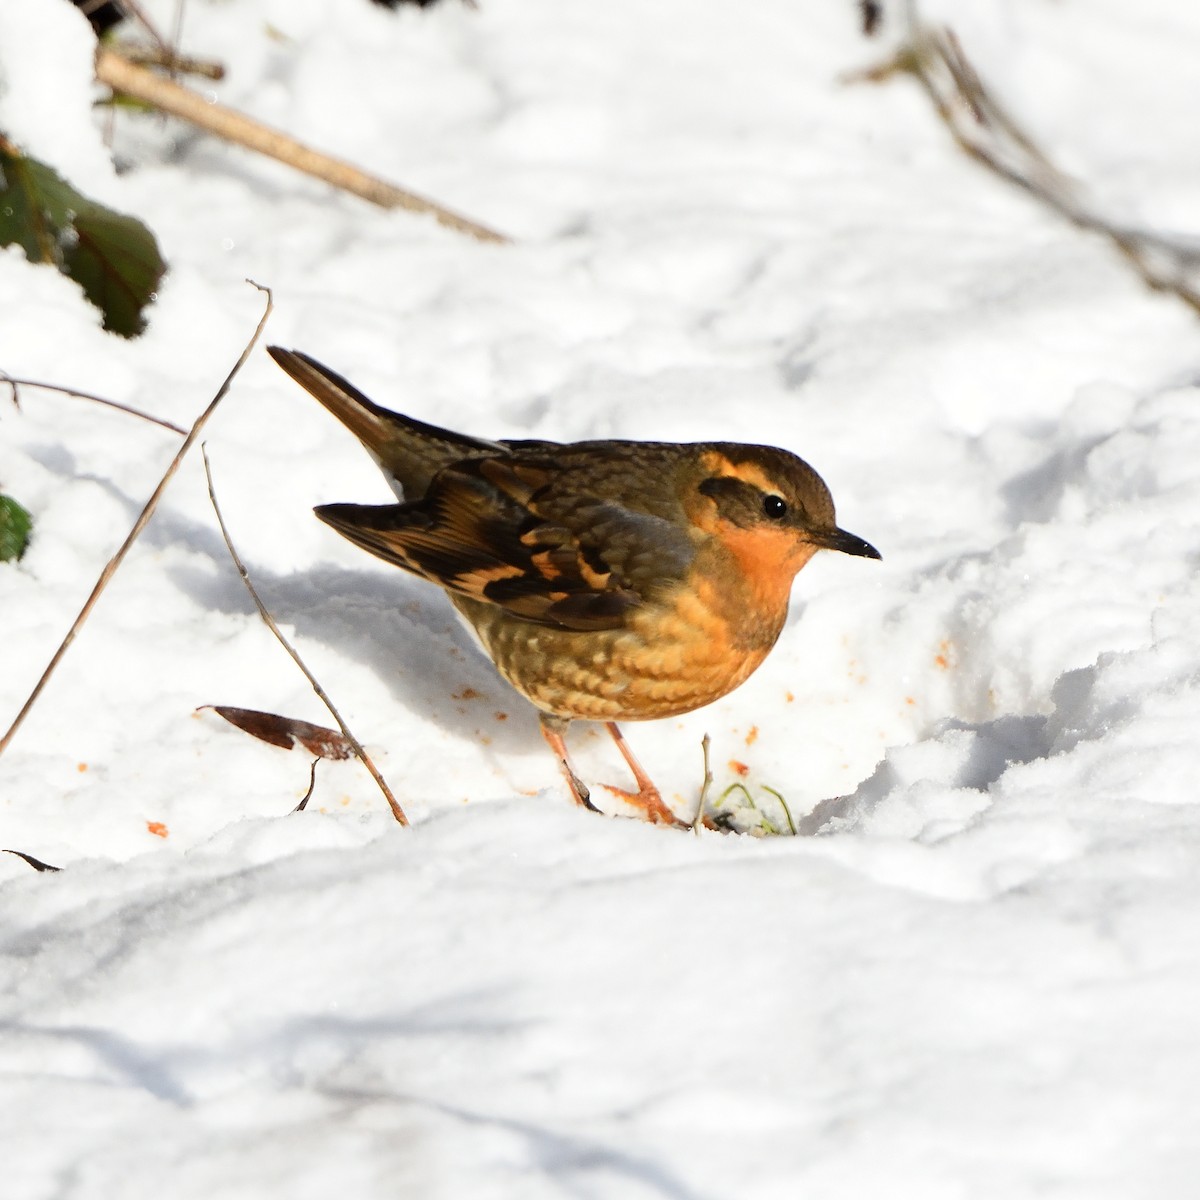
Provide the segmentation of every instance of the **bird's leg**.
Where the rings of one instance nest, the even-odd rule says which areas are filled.
[[[628,803],[642,810],[649,822],[687,827],[687,822],[681,821],[664,802],[658,789],[648,776],[628,746],[616,722],[606,722],[606,728],[633,774],[638,787],[637,793],[614,788],[608,788]]]
[[[569,724],[568,720],[540,712],[539,717],[541,731],[558,762],[576,803],[594,812],[601,812],[591,801],[589,790],[575,773],[570,762],[564,735]]]

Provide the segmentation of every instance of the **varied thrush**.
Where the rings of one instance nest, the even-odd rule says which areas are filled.
[[[330,504],[315,508],[316,515],[363,549],[443,587],[500,672],[538,711],[542,730],[579,805],[595,807],[571,764],[564,738],[570,720],[603,721],[639,785],[636,794],[611,788],[655,822],[681,824],[630,751],[615,721],[670,717],[696,709],[732,691],[760,665],[783,629],[793,577],[820,548],[878,559],[874,546],[836,526],[832,497],[819,475],[796,455],[773,447],[725,442],[683,444],[609,440],[564,444],[535,440],[489,441],[435,427],[377,406],[336,373],[304,354],[271,346],[273,359],[357,436],[388,478],[401,503],[384,505]]]

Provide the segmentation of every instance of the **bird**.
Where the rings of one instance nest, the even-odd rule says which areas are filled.
[[[719,442],[489,440],[444,429],[378,406],[340,375],[304,353],[272,346],[267,351],[277,364],[354,434],[382,470],[398,500],[390,505],[336,503],[317,506],[314,514],[353,544],[443,589],[503,678],[531,702],[575,803],[599,812],[570,758],[565,739],[571,721],[603,722],[632,774],[638,790],[607,788],[653,824],[684,825],[632,753],[617,722],[673,717],[704,706],[737,688],[764,660],[784,628],[794,576],[823,548],[869,559],[882,558],[872,544],[838,527],[830,491],[812,466],[787,450],[765,445]]]

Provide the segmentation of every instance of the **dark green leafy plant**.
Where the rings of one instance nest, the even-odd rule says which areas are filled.
[[[19,504],[9,496],[0,494],[0,563],[20,558],[26,547],[32,525],[30,514]]]
[[[87,299],[102,312],[104,328],[129,338],[144,329],[142,311],[151,298],[166,268],[153,235],[138,219],[113,211],[85,197],[47,165],[24,154],[0,134],[0,245],[20,244],[30,262],[49,263],[80,285]]]

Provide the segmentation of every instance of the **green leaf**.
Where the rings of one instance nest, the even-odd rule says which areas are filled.
[[[0,134],[0,245],[20,244],[30,262],[50,263],[81,286],[85,295],[103,314],[103,328],[127,337],[136,336],[145,326],[141,311],[150,300],[166,268],[153,235],[138,219],[114,211],[85,197],[47,165],[24,154]]]
[[[20,558],[26,547],[32,525],[30,514],[20,505],[10,497],[0,494],[0,563]]]

